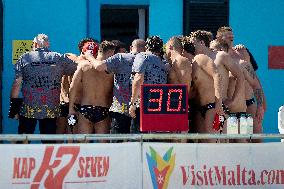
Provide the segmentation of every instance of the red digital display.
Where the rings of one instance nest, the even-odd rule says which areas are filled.
[[[176,131],[175,132],[188,130],[188,104],[187,89],[186,85],[174,85],[170,84],[158,85],[152,85],[146,84],[141,86],[140,117],[140,129],[143,133],[143,131],[159,132]]]
[[[148,111],[157,112],[161,111],[162,100],[163,94],[163,90],[161,89],[150,89],[150,93],[159,93],[159,98],[150,98],[149,101],[150,103],[154,103],[154,102],[158,103],[158,108],[149,108],[148,106]]]
[[[167,107],[167,111],[169,112],[173,111],[175,112],[179,112],[181,110],[182,100],[181,102],[182,98],[182,95],[183,93],[181,89],[170,89],[168,93]],[[173,93],[179,93],[178,101],[178,105],[177,108],[170,108],[171,106],[171,94]]]

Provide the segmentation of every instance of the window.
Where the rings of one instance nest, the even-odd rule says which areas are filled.
[[[219,27],[224,26],[228,26],[229,24],[229,0],[184,0],[184,35],[188,35],[191,32],[199,29],[204,30],[211,31],[215,36]]]
[[[121,6],[103,5],[101,9],[101,40],[111,40],[116,39],[121,41],[129,45],[130,45],[133,40],[139,38],[145,39],[148,34],[148,7],[144,6]]]

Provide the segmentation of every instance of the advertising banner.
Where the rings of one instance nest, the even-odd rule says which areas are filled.
[[[13,49],[12,52],[12,56],[13,64],[15,64],[18,59],[19,59],[21,55],[32,50],[33,46],[33,40],[13,40],[13,44],[12,45]]]
[[[284,145],[280,143],[252,144],[185,144],[163,143],[144,143],[143,148],[143,188],[152,189],[168,189],[211,188],[238,188],[242,189],[279,188],[284,189]]]
[[[83,189],[104,188],[109,189],[114,188],[127,189],[131,189],[135,188],[140,189],[142,185],[141,143],[111,143],[109,144],[66,144],[46,145],[36,144],[20,145],[10,144],[0,145],[0,189],[42,189]]]

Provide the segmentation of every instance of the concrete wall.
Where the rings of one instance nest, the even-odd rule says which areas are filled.
[[[17,121],[9,119],[7,117],[9,105],[9,95],[14,76],[14,73],[12,61],[12,40],[32,40],[37,33],[46,33],[50,39],[51,50],[57,51],[62,53],[69,52],[78,53],[77,44],[80,39],[86,36],[86,2],[81,0],[62,0],[60,2],[56,0],[3,0],[4,8],[4,60],[3,83],[3,101],[2,105],[3,109],[3,133],[17,133]]]
[[[230,24],[234,30],[235,42],[236,44],[241,43],[246,45],[250,49],[256,60],[259,66],[259,70],[257,72],[263,86],[267,101],[267,110],[264,121],[264,133],[278,133],[277,124],[277,115],[278,109],[284,102],[284,84],[283,70],[268,70],[268,46],[273,45],[284,45],[284,26],[283,22],[284,14],[284,1],[280,0],[266,1],[268,0],[230,0]]]

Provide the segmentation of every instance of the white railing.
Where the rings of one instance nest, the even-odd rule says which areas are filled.
[[[233,135],[225,134],[171,134],[167,133],[165,134],[56,134],[52,135],[30,134],[0,134],[0,141],[11,141],[9,142],[18,141],[49,141],[53,140],[60,141],[85,141],[87,142],[91,140],[127,140],[133,141],[156,140],[169,140],[188,139],[193,140],[216,139],[246,139],[250,140],[255,139],[284,139],[284,134],[231,134]]]

